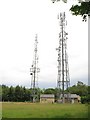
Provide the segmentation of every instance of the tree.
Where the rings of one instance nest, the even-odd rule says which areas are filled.
[[[86,21],[87,15],[90,16],[90,1],[88,0],[87,1],[89,2],[84,2],[83,0],[79,0],[77,1],[81,4],[79,5],[72,5],[72,8],[71,6],[70,10],[72,13],[72,14],[77,16],[78,15],[84,16],[83,17],[83,21]],[[60,0],[50,0],[54,3],[60,1]],[[64,3],[67,3],[67,0],[62,0]]]
[[[9,91],[9,87],[5,85],[2,85],[2,101],[9,101],[9,96],[8,95]]]
[[[72,14],[77,16],[78,15],[84,16],[83,17],[83,21],[87,21],[86,20],[87,15],[90,16],[90,1],[88,2],[81,2],[80,5],[74,5],[76,6],[72,5],[73,6],[69,9],[72,11]]]
[[[53,2],[51,3],[59,2],[61,0],[51,0]],[[64,3],[67,3],[67,0],[62,0]]]
[[[86,86],[83,82],[79,81],[78,80],[77,85],[73,85],[72,87],[68,88],[69,92],[73,94],[77,94],[81,96],[87,96],[88,94],[88,86]]]
[[[30,89],[28,89],[24,87],[22,88],[23,90],[22,94],[23,93],[22,101],[30,101],[31,99],[30,98],[31,92],[30,94]]]
[[[83,104],[87,103],[90,104],[90,86],[88,86],[88,94],[86,94],[86,95],[81,97],[81,103]]]
[[[55,89],[51,88],[47,88],[49,89],[45,89],[44,94],[55,94]]]
[[[20,101],[21,99],[20,86],[18,84],[15,88],[15,101]]]
[[[8,93],[9,101],[14,101],[15,99],[15,91],[13,86],[12,85],[9,89]]]

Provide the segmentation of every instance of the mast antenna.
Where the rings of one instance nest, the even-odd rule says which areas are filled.
[[[37,46],[38,42],[37,37],[37,33],[35,37],[34,50],[34,55],[33,62],[30,69],[31,81],[32,94],[32,98],[33,102],[36,102],[38,98],[38,89],[37,91],[38,85],[38,73],[40,72],[40,68],[38,68],[38,51]]]
[[[58,97],[58,101],[62,99],[62,103],[66,102],[65,101],[65,97],[67,97],[68,101],[69,99],[69,95],[70,95],[68,92],[66,96],[65,94],[64,92],[66,88],[68,91],[68,88],[70,85],[69,69],[68,61],[67,46],[67,37],[68,33],[66,31],[65,33],[65,28],[67,24],[67,21],[65,20],[66,18],[65,12],[62,13],[61,12],[58,16],[60,28],[59,39],[59,47],[55,49],[58,51],[58,61],[57,59],[58,63],[58,76],[57,81],[58,95],[57,93]]]

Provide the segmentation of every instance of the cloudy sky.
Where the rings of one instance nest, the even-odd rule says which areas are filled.
[[[87,79],[88,73],[87,74],[88,60],[88,22],[82,22],[82,20],[81,16],[72,16],[71,11],[70,13],[69,9],[72,5],[72,4],[76,2],[77,1],[73,0],[73,2],[70,1],[66,4],[62,2],[59,2],[54,4],[49,0],[2,0],[4,1],[0,1],[0,81],[2,84],[9,85],[14,85],[12,86],[20,85],[28,87],[30,87],[31,83],[30,69],[33,59],[34,44],[35,38],[35,34],[38,34],[38,46],[39,64],[40,70],[38,83],[40,88],[56,87],[57,81],[57,53],[56,49],[58,46],[58,36],[60,28],[59,27],[59,22],[57,18],[58,13],[65,11],[66,13],[66,17],[68,25],[66,31],[67,33],[68,31],[68,39],[67,43],[69,60],[70,77],[70,81],[71,85],[75,84],[78,82],[76,81],[81,81],[85,83],[86,85],[88,82],[88,77]]]

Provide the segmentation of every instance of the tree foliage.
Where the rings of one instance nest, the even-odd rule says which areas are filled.
[[[88,86],[87,86],[82,82],[78,81],[77,85],[74,85],[68,89],[70,93],[76,94],[80,96],[87,96],[88,94]]]
[[[73,6],[69,9],[71,10],[73,15],[80,15],[89,14],[90,10],[90,2],[81,2],[80,5],[74,5],[76,6],[72,5]]]
[[[29,89],[18,85],[15,87],[11,86],[9,87],[5,85],[0,85],[0,102],[1,100],[3,101],[7,101],[18,102],[22,102],[27,101],[32,102],[32,95],[33,89],[31,88]],[[82,103],[89,102],[90,102],[90,86],[85,85],[83,82],[79,81],[78,82],[77,84],[72,86],[73,87],[69,87],[68,90],[63,91],[66,93],[68,92],[72,94],[76,94],[81,96]],[[35,94],[38,94],[38,101],[40,98],[40,94],[54,94],[55,96],[55,100],[57,100],[58,95],[59,91],[62,92],[61,88],[60,90],[57,88],[52,88],[42,89],[38,88],[36,89],[35,90]],[[1,94],[2,92],[2,96]]]
[[[44,94],[55,94],[55,89],[51,88],[47,88],[49,89],[45,89]]]
[[[84,16],[83,17],[83,21],[84,21],[88,20],[86,19],[88,14],[89,17],[90,15],[90,1],[86,2],[83,1],[83,0],[79,0],[77,1],[81,4],[79,5],[72,5],[72,8],[71,6],[70,10],[72,13],[72,14],[77,16],[78,15]],[[60,0],[50,0],[54,3],[60,1]],[[64,3],[67,3],[67,0],[62,0]]]
[[[59,2],[61,0],[51,0],[53,2],[51,3]],[[64,3],[67,3],[67,0],[62,0]]]
[[[27,88],[17,85],[16,87],[10,86],[12,87],[5,86],[7,85],[2,85],[2,101],[10,101],[21,102],[19,101],[23,102],[26,101],[30,101],[30,97],[31,93],[30,95],[30,89],[25,89]]]
[[[72,11],[72,14],[77,16],[78,15],[84,16],[83,17],[83,21],[87,21],[86,20],[87,15],[90,16],[90,1],[88,2],[81,2],[80,5],[74,5],[76,6],[72,5],[73,6],[69,9]]]

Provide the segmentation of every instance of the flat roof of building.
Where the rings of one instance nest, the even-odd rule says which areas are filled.
[[[43,98],[41,97],[46,98],[54,98],[54,94],[41,94],[40,97]]]

